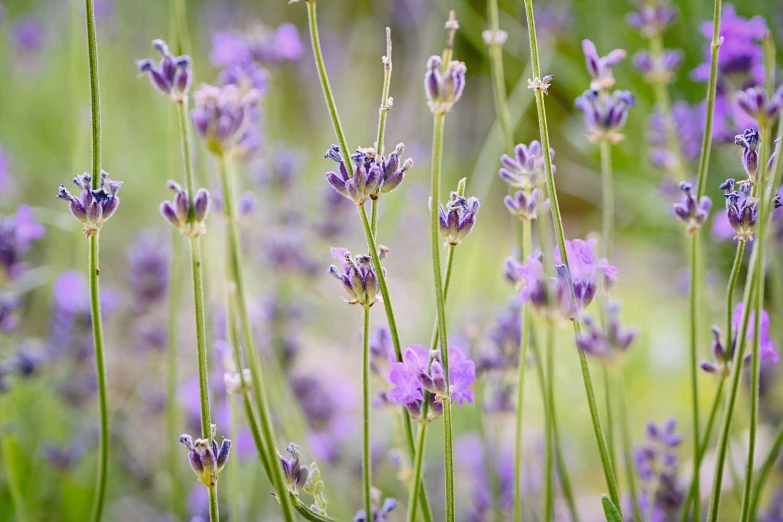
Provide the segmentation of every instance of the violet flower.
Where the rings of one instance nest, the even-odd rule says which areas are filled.
[[[738,190],[734,190],[735,184],[734,179],[729,179],[719,187],[724,191],[724,196],[726,199],[726,217],[729,225],[736,233],[734,240],[751,241],[756,229],[756,222],[758,215],[758,199],[750,195],[752,188],[750,184],[741,184]],[[774,210],[782,206],[780,195],[776,195],[773,201]]]
[[[217,484],[218,476],[227,462],[230,452],[232,441],[224,438],[219,448],[214,438],[216,430],[214,423],[212,426],[212,434],[210,440],[200,439],[193,440],[190,435],[184,434],[180,436],[180,442],[184,444],[189,450],[188,457],[190,465],[199,480],[208,487],[213,487]]]
[[[203,84],[194,94],[195,106],[191,113],[195,128],[209,150],[214,154],[219,156],[231,151],[236,148],[247,149],[249,144],[243,141],[248,139],[249,134],[244,134],[252,120],[252,112],[258,103],[258,93],[254,91],[242,95],[240,91],[236,86],[230,85],[219,87]]]
[[[352,522],[387,522],[389,514],[396,509],[397,505],[396,500],[390,497],[386,497],[381,503],[382,498],[380,490],[376,488],[371,488],[371,508],[372,512],[369,520],[364,509],[360,509],[355,515],[352,520]]]
[[[454,246],[459,245],[464,238],[472,231],[476,221],[476,215],[480,206],[480,200],[475,197],[465,198],[461,196],[456,192],[451,192],[450,198],[445,207],[439,203],[439,224],[440,232],[446,239],[448,244]]]
[[[674,23],[678,13],[678,9],[667,0],[633,0],[637,7],[637,11],[630,13],[625,17],[628,24],[640,30],[643,36],[650,38],[660,34]]]
[[[564,274],[572,286],[576,312],[577,311],[586,309],[592,301],[596,291],[599,277],[603,276],[605,285],[612,285],[615,276],[620,272],[604,258],[598,259],[595,254],[596,239],[583,240],[579,239],[565,241],[566,254],[568,259],[568,267],[563,265],[559,247],[555,247],[554,258],[559,279],[563,280]]]
[[[43,237],[45,233],[45,227],[34,220],[32,207],[28,205],[20,205],[14,216],[0,217],[0,273],[5,282],[14,280],[26,271],[27,265],[22,258],[29,249],[33,240]]]
[[[783,84],[775,93],[769,96],[764,88],[759,86],[749,88],[739,92],[736,95],[736,102],[738,106],[746,112],[748,116],[754,119],[758,122],[759,126],[763,126],[774,123],[777,119],[783,107]]]
[[[287,459],[278,453],[283,469],[288,489],[297,497],[300,489],[304,487],[309,474],[309,470],[308,466],[301,464],[299,449],[297,445],[292,442],[287,446],[286,451],[292,456]]]
[[[413,166],[413,160],[409,158],[403,162],[401,161],[404,150],[404,144],[399,143],[387,159],[384,155],[378,156],[374,148],[359,149],[350,157],[354,167],[352,173],[349,173],[341,153],[337,145],[332,145],[326,153],[325,158],[331,159],[339,165],[339,174],[331,171],[326,173],[327,182],[339,193],[359,205],[363,205],[368,198],[374,200],[398,187],[403,180],[407,171]]]
[[[504,154],[501,158],[502,166],[499,171],[500,177],[513,188],[518,188],[526,191],[535,188],[542,177],[544,173],[545,163],[542,147],[538,141],[534,140],[529,145],[523,144],[518,144],[514,150],[514,158]],[[550,159],[554,160],[555,153],[554,149],[550,148]],[[556,167],[552,165],[553,172],[556,172]]]
[[[629,91],[617,90],[610,94],[602,94],[599,90],[592,89],[585,92],[575,100],[575,106],[584,112],[584,121],[587,128],[587,135],[591,142],[606,140],[614,144],[618,143],[623,140],[624,136],[621,132],[625,125],[628,115],[628,109],[636,104],[634,96]]]
[[[683,181],[680,185],[680,189],[683,193],[682,201],[673,204],[673,210],[677,218],[686,225],[686,229],[689,234],[693,234],[705,223],[712,205],[710,197],[704,196],[697,202],[692,192],[692,184]]]
[[[749,178],[750,184],[755,184],[756,180],[755,178],[759,167],[759,147],[761,140],[760,132],[752,128],[745,130],[743,134],[735,136],[735,144],[739,145],[743,148],[742,159],[743,166]]]
[[[69,207],[73,217],[84,225],[83,232],[87,238],[96,235],[102,226],[116,211],[120,203],[117,193],[123,182],[111,180],[107,172],[102,170],[98,190],[91,190],[91,175],[87,173],[74,177],[72,181],[81,191],[79,197],[74,196],[61,184],[56,196],[69,202]]]
[[[575,315],[575,308],[570,295],[569,282],[566,278],[559,275],[566,275],[562,270],[558,272],[558,277],[554,278],[545,277],[543,273],[543,267],[539,259],[532,257],[527,257],[527,263],[517,268],[517,277],[521,286],[520,299],[522,303],[530,304],[539,315],[548,320],[558,322],[564,319],[572,319]]]
[[[696,159],[700,153],[703,129],[700,106],[690,106],[687,102],[679,101],[674,103],[671,114],[674,126],[677,131],[677,143],[680,153],[685,161],[691,161]],[[650,152],[651,163],[657,167],[669,170],[673,170],[677,164],[677,151],[670,149],[663,116],[657,107],[648,119],[648,139],[653,147]]]
[[[17,19],[8,35],[9,42],[14,49],[17,55],[24,61],[35,59],[43,51],[46,41],[46,28],[43,23],[39,18],[31,16],[27,16]]]
[[[593,42],[587,39],[582,41],[582,47],[585,58],[587,70],[592,79],[590,90],[599,91],[609,90],[614,85],[615,81],[612,72],[613,67],[628,56],[625,51],[621,49],[616,49],[612,51],[604,57],[599,57],[597,50]]]
[[[350,304],[360,304],[367,307],[371,306],[381,297],[378,297],[379,289],[377,274],[373,266],[369,255],[361,255],[353,256],[346,248],[331,248],[332,258],[342,262],[343,268],[342,272],[334,265],[330,266],[329,273],[341,282],[351,299],[345,301]]]
[[[169,266],[170,262],[168,254],[153,237],[142,236],[132,243],[127,252],[128,267],[126,273],[126,280],[132,293],[135,308],[141,311],[148,310],[165,300],[169,283]]]
[[[641,480],[639,501],[642,512],[652,513],[651,522],[664,522],[670,520],[678,514],[684,499],[684,492],[679,484],[677,476],[679,464],[678,457],[678,451],[682,438],[675,433],[676,426],[674,418],[659,426],[651,422],[647,424],[646,436],[648,441],[635,449],[634,460]]]
[[[633,64],[643,75],[646,82],[652,85],[658,84],[665,85],[672,83],[675,77],[675,73],[679,68],[684,58],[684,52],[678,49],[675,50],[667,49],[662,52],[660,56],[654,56],[647,51],[638,51],[633,57]]]
[[[433,54],[427,61],[427,70],[424,81],[425,92],[428,102],[428,106],[433,114],[449,112],[462,95],[465,85],[466,65],[459,61],[451,61],[444,69],[441,57]]]
[[[713,361],[705,360],[700,363],[701,369],[708,373],[728,375],[731,371],[736,347],[736,343],[744,310],[744,302],[736,305],[732,315],[732,330],[729,345],[722,341],[720,329],[716,326],[712,327],[713,340],[712,349]],[[766,311],[762,309],[760,319],[759,357],[761,361],[768,361],[773,364],[779,362],[779,357],[776,351],[776,345],[771,339],[769,331],[770,318]],[[755,333],[755,310],[749,314],[746,338],[747,346],[752,346]],[[753,354],[752,349],[747,349],[743,359],[743,367],[749,367],[752,361]]]
[[[175,57],[171,54],[167,45],[163,40],[157,39],[152,41],[152,46],[163,55],[157,67],[153,60],[145,59],[137,62],[138,71],[149,76],[151,84],[162,94],[169,97],[174,103],[181,103],[187,98],[192,80],[191,61],[190,57],[186,55]]]
[[[210,195],[208,191],[202,188],[197,191],[194,198],[191,198],[186,190],[173,180],[169,180],[166,186],[175,193],[173,201],[165,201],[161,203],[160,208],[161,215],[173,226],[186,236],[197,237],[206,233],[205,221],[210,207]]]

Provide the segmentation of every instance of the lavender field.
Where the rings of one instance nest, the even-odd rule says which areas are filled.
[[[0,0],[0,522],[198,522],[279,521],[350,522],[652,522],[783,521],[783,390],[779,356],[783,334],[783,156],[777,152],[783,136],[783,5],[775,0],[729,4],[719,0],[264,0]]]

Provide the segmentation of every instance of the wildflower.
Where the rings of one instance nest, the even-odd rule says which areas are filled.
[[[428,60],[424,83],[429,108],[433,114],[449,112],[462,95],[465,85],[466,65],[459,61],[451,61],[444,70],[442,60],[438,55],[432,55]]]
[[[230,85],[219,87],[204,84],[195,92],[194,97],[195,106],[191,113],[195,128],[212,154],[220,155],[230,152],[241,146],[240,150],[250,148],[246,140],[252,136],[244,133],[252,119],[252,110],[258,105],[258,95],[255,90],[243,95],[236,86]]]
[[[770,97],[762,86],[755,86],[736,93],[736,102],[749,116],[753,118],[762,126],[773,123],[778,117],[783,107],[783,85]]]
[[[84,224],[83,232],[87,238],[91,237],[98,233],[103,224],[114,214],[120,203],[117,193],[123,182],[111,180],[105,171],[101,171],[99,186],[97,190],[91,190],[91,175],[87,173],[74,177],[72,181],[81,191],[79,197],[75,197],[61,184],[56,197],[68,201],[70,210],[75,219]]]
[[[486,30],[482,32],[482,37],[485,45],[490,46],[494,45],[501,46],[505,43],[508,37],[508,33],[506,31],[500,30],[495,31],[491,30]]]
[[[45,232],[44,226],[34,220],[32,207],[28,205],[20,205],[13,216],[0,217],[0,281],[8,282],[22,275],[28,268],[22,257],[29,250],[32,240],[38,239],[44,236]]]
[[[719,29],[719,35],[722,41],[718,58],[718,73],[719,91],[724,92],[727,82],[736,89],[742,89],[748,84],[762,84],[764,80],[763,52],[760,42],[767,31],[767,26],[763,17],[757,16],[750,20],[737,16],[735,7],[731,4],[727,4],[723,6]],[[694,80],[705,82],[710,79],[712,50],[711,45],[704,45],[704,61],[690,74]],[[701,28],[702,35],[711,40],[713,35],[713,22],[704,22]]]
[[[504,203],[511,214],[516,216],[523,220],[529,221],[537,218],[536,212],[541,193],[539,189],[535,189],[529,194],[522,190],[517,191],[514,196],[506,195],[504,199]]]
[[[575,301],[574,306],[577,311],[586,309],[592,301],[596,291],[599,276],[603,276],[605,285],[611,285],[615,276],[619,273],[617,267],[610,265],[607,259],[600,259],[596,258],[594,251],[597,240],[593,239],[585,240],[575,239],[565,241],[566,254],[568,261],[568,268],[563,264],[559,248],[555,248],[554,257],[558,279],[562,282],[568,282],[571,286]]]
[[[513,158],[505,154],[501,157],[502,166],[499,172],[500,177],[512,187],[527,190],[534,188],[537,184],[540,176],[543,176],[545,165],[545,160],[540,143],[536,139],[528,145],[524,144],[518,144],[514,150],[515,153]],[[550,160],[553,160],[555,153],[554,149],[550,148]],[[551,165],[554,173],[556,171],[555,166]]]
[[[544,95],[548,94],[548,89],[551,85],[552,79],[553,81],[555,75],[551,74],[540,78],[528,79],[527,83],[529,89],[536,91],[542,92]]]
[[[217,484],[218,476],[225,465],[229,456],[231,447],[231,440],[224,438],[219,448],[214,438],[216,433],[216,426],[213,424],[211,428],[212,432],[210,440],[200,438],[195,440],[189,435],[185,434],[181,435],[180,440],[189,450],[188,456],[191,468],[202,483],[209,487],[213,487]]]
[[[672,25],[677,16],[678,12],[677,8],[671,5],[668,0],[633,0],[637,7],[637,11],[631,13],[626,16],[626,20],[629,25],[640,30],[643,36],[650,38],[660,34],[666,29]]]
[[[607,362],[617,355],[625,353],[637,337],[637,330],[623,328],[619,320],[619,307],[615,302],[607,306],[607,326],[605,331],[600,325],[596,325],[590,317],[586,315],[581,319],[587,331],[579,334],[576,339],[577,346],[587,354]]]
[[[612,69],[621,61],[626,58],[626,51],[619,49],[612,50],[607,56],[599,57],[595,46],[593,42],[587,39],[582,41],[582,46],[585,57],[587,70],[592,79],[591,86],[591,90],[600,91],[609,89],[614,85],[615,80],[612,74]]]
[[[721,338],[721,330],[716,326],[712,327],[713,340],[712,349],[713,361],[705,360],[700,363],[701,369],[708,373],[729,375],[732,367],[738,335],[744,310],[744,303],[737,303],[732,315],[732,331],[725,343]],[[779,359],[775,344],[771,339],[769,332],[770,319],[766,311],[762,309],[760,318],[759,357],[761,361],[767,360],[771,363],[777,363]],[[755,333],[755,310],[749,313],[746,340],[748,345],[752,345]],[[751,365],[753,354],[752,349],[747,349],[743,359],[743,366],[747,367]]]
[[[153,60],[146,59],[137,62],[138,71],[149,76],[151,84],[162,94],[168,96],[174,103],[183,103],[187,98],[192,80],[191,61],[190,57],[186,55],[176,57],[172,56],[166,43],[162,40],[158,39],[152,41],[152,46],[163,55],[157,67]]]
[[[645,81],[651,84],[659,84],[666,85],[671,83],[674,79],[674,74],[681,64],[685,54],[680,50],[673,50],[667,49],[662,52],[660,56],[654,56],[647,51],[640,51],[635,54],[633,58],[634,65],[644,76]]]
[[[331,248],[332,259],[343,261],[343,273],[334,265],[330,266],[329,273],[341,282],[347,293],[351,296],[351,300],[345,300],[350,304],[360,304],[366,307],[370,307],[379,299],[378,295],[379,289],[377,275],[375,269],[372,265],[370,256],[362,255],[352,256],[348,250],[343,248]]]
[[[522,281],[519,270],[523,265],[514,257],[510,256],[505,259],[504,264],[504,276],[508,282],[516,286]]]
[[[307,480],[309,472],[308,466],[301,464],[299,449],[297,445],[292,442],[287,446],[286,450],[291,456],[288,460],[278,453],[284,472],[285,477],[288,488],[293,494],[298,496],[300,490],[305,484]]]
[[[396,500],[387,496],[381,504],[381,492],[376,488],[371,488],[371,496],[372,510],[371,517],[368,519],[364,509],[360,509],[353,518],[353,522],[387,522],[389,514],[396,509],[397,505]]]
[[[585,124],[588,131],[588,136],[591,142],[607,140],[611,143],[619,143],[624,137],[621,132],[627,120],[628,114],[628,109],[636,104],[634,96],[629,91],[617,90],[610,94],[603,95],[596,89],[586,91],[576,99],[575,106],[583,111]]]
[[[759,154],[758,150],[761,139],[760,133],[754,129],[750,128],[745,130],[743,134],[735,136],[735,143],[743,147],[742,161],[744,169],[748,175],[751,184],[755,184],[756,180],[755,178],[759,165]]]
[[[169,180],[166,186],[176,194],[172,202],[164,201],[160,206],[160,211],[163,217],[183,234],[190,237],[197,237],[206,233],[205,221],[209,211],[210,203],[210,195],[208,191],[202,188],[197,191],[195,197],[191,199],[187,191],[174,181]]]
[[[494,520],[493,511],[493,505],[506,511],[513,507],[515,496],[515,476],[513,452],[506,446],[499,444],[485,444],[481,437],[474,433],[461,435],[455,442],[455,457],[463,469],[463,473],[469,482],[469,487],[472,504],[466,511],[464,520],[471,522]]]
[[[149,310],[165,299],[169,282],[169,266],[170,262],[168,254],[151,236],[141,236],[131,244],[127,251],[128,267],[126,273],[126,280],[131,291],[136,309],[140,311]]]
[[[538,258],[528,257],[526,264],[519,266],[517,273],[521,287],[520,298],[521,302],[532,305],[534,310],[546,319],[557,321],[564,318],[572,318],[574,314],[573,305],[569,295],[570,291],[566,280],[559,278],[545,278],[543,274],[543,267]]]
[[[678,459],[678,449],[682,439],[675,433],[676,425],[673,418],[659,427],[652,422],[648,423],[646,432],[647,442],[635,449],[634,460],[641,480],[639,501],[642,512],[652,512],[651,520],[668,520],[679,513],[684,499],[684,494],[678,482],[677,477],[679,464]]]
[[[736,233],[733,239],[743,241],[751,241],[755,232],[758,213],[758,198],[752,197],[750,194],[752,190],[750,184],[744,184],[739,186],[739,191],[734,190],[735,183],[733,179],[729,179],[719,187],[725,192],[724,196],[726,199],[726,215],[730,226]],[[775,196],[773,204],[775,209],[781,206],[780,196]]]
[[[480,203],[479,199],[475,197],[465,198],[461,196],[456,192],[451,192],[450,198],[445,207],[439,203],[440,232],[447,239],[447,243],[453,246],[460,244],[463,239],[471,232],[475,224],[476,219],[476,215],[479,209]]]
[[[681,202],[673,203],[673,209],[675,214],[679,220],[686,224],[686,229],[689,234],[695,233],[705,222],[709,214],[712,203],[709,197],[703,196],[698,203],[692,193],[692,184],[683,181],[680,185],[680,189],[684,194]]]
[[[676,131],[677,140],[676,145],[679,150],[671,150],[666,128],[666,124],[663,115],[657,106],[648,121],[648,140],[653,147],[650,152],[650,159],[653,164],[658,167],[672,170],[677,166],[678,154],[686,161],[691,161],[697,158],[701,150],[702,132],[701,118],[699,107],[693,107],[683,101],[674,102],[672,109],[673,126]]]
[[[337,145],[332,145],[326,153],[325,158],[331,159],[339,164],[339,174],[332,172],[326,172],[326,178],[329,184],[338,192],[358,205],[362,205],[369,198],[376,201],[382,194],[391,192],[403,181],[405,174],[413,165],[413,160],[409,158],[403,162],[401,158],[404,151],[404,144],[399,143],[387,159],[383,155],[379,156],[374,148],[359,149],[351,157],[354,167],[353,172],[349,173],[344,160]]]

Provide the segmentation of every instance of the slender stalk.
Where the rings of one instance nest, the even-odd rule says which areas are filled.
[[[633,520],[642,521],[643,519],[639,501],[636,480],[636,469],[633,454],[633,443],[631,432],[630,420],[628,415],[627,396],[624,373],[622,367],[616,372],[618,388],[620,421],[622,442],[623,446],[624,462],[626,470],[629,490],[633,513]]]
[[[610,258],[612,253],[613,241],[614,203],[614,195],[611,150],[611,144],[606,140],[600,140],[600,157],[602,177],[602,224],[603,246],[603,257]]]
[[[612,389],[610,371],[607,366],[603,366],[602,371],[603,382],[605,403],[607,431],[606,432],[607,447],[609,454],[609,458],[613,468],[616,469],[616,448],[615,441],[613,411],[612,397],[613,393]]]
[[[553,465],[553,431],[552,427],[554,423],[554,351],[555,347],[554,324],[547,324],[546,345],[546,402],[547,420],[545,450],[544,500],[543,517],[543,522],[551,522],[553,518],[553,502],[554,494]]]
[[[173,0],[174,13],[176,20],[176,29],[178,50],[178,54],[190,54],[192,49],[190,39],[187,16],[186,0]]]
[[[690,365],[691,407],[693,430],[693,446],[696,450],[701,442],[698,384],[699,365],[698,356],[698,306],[699,284],[701,280],[699,257],[699,247],[698,234],[694,233],[691,238],[691,273],[689,307],[690,329]],[[700,480],[701,458],[698,451],[694,451],[694,473],[693,477],[695,490],[700,492]],[[695,502],[694,507],[694,518],[700,521],[700,502]]]
[[[241,461],[238,459],[232,459],[232,461],[227,463],[227,472],[229,483],[227,495],[228,499],[229,515],[230,519],[238,520],[242,519],[240,511],[240,499],[239,495],[240,491],[240,467]],[[230,428],[230,433],[235,434],[239,433],[239,419],[238,419],[236,398],[232,396],[227,396],[227,404],[229,412]]]
[[[522,441],[525,380],[525,374],[531,323],[531,315],[529,307],[524,304],[522,306],[523,322],[522,326],[517,386],[517,398],[515,422],[514,486],[514,522],[521,522],[522,514],[522,505],[521,492],[523,445]],[[532,226],[530,220],[525,220],[521,223],[523,236],[522,245],[520,252],[521,258],[532,253]]]
[[[422,469],[424,452],[428,423],[426,420],[429,410],[429,402],[425,401],[422,410],[422,418],[426,419],[420,423],[414,455],[413,468],[413,477],[409,491],[409,499],[407,517],[408,522],[415,522],[416,518],[415,516],[420,494],[418,497],[413,493],[423,488],[422,481]],[[455,245],[450,245],[449,250],[447,255],[446,268],[443,285],[443,294],[444,304],[447,299],[451,280],[455,249]],[[432,339],[430,345],[430,352],[436,351],[438,344],[438,321],[436,317],[433,329]]]
[[[389,26],[386,29],[386,39],[387,49],[386,54],[382,59],[384,67],[384,77],[382,90],[381,103],[379,110],[379,119],[377,135],[375,144],[376,150],[376,157],[379,162],[384,153],[384,137],[387,117],[392,105],[389,95],[390,85],[392,70],[392,51],[391,32]],[[377,225],[379,206],[379,199],[372,200],[371,221],[373,234],[377,235]]]
[[[581,370],[595,435],[610,496],[614,504],[620,509],[620,502],[616,479],[608,454],[608,450],[599,415],[587,360],[583,351],[578,350]],[[568,266],[562,218],[560,212],[550,155],[544,152],[547,190],[550,198],[550,207],[560,252],[564,264]],[[525,5],[529,38],[530,42],[532,70],[534,78],[540,78],[541,74],[539,61],[532,0],[524,0]],[[549,151],[550,146],[544,99],[541,91],[535,92],[542,150]],[[579,332],[579,323],[573,322],[575,334]]]
[[[174,513],[184,518],[184,505],[182,501],[182,489],[180,483],[179,472],[181,461],[180,445],[177,439],[170,435],[178,433],[181,424],[179,406],[177,400],[178,370],[178,345],[179,339],[178,316],[181,304],[182,282],[180,271],[182,252],[182,244],[179,230],[173,230],[171,255],[170,282],[168,295],[167,342],[167,378],[166,429],[167,433],[170,472],[171,490],[171,501]]]
[[[252,382],[252,389],[259,412],[261,433],[264,439],[269,467],[271,472],[270,481],[277,491],[285,522],[294,522],[293,505],[285,484],[282,466],[271,464],[276,463],[275,436],[258,355],[253,337],[252,328],[247,308],[246,289],[236,207],[236,196],[233,180],[228,171],[228,158],[220,155],[218,163],[223,199],[223,210],[228,230],[228,245],[234,296],[241,327],[242,338],[246,351]]]
[[[492,39],[488,44],[495,106],[497,115],[499,120],[503,136],[505,148],[510,154],[513,150],[514,146],[512,131],[507,106],[507,99],[502,56],[502,42],[498,41],[499,23],[498,0],[488,0],[488,9]]]
[[[90,521],[98,522],[102,519],[105,500],[108,470],[109,444],[109,420],[102,320],[101,316],[99,282],[99,231],[89,238],[88,264],[91,310],[91,318],[95,355],[96,372],[98,384],[100,416],[100,434],[98,468],[96,489]],[[91,185],[93,190],[98,190],[101,174],[101,120],[97,41],[95,15],[93,0],[85,0],[90,88],[92,143]]]
[[[755,520],[761,495],[763,492],[764,486],[777,460],[783,446],[783,423],[781,423],[774,437],[768,454],[761,466],[759,472],[755,487],[749,512],[752,520]]]
[[[445,114],[439,112],[434,115],[433,145],[431,177],[431,221],[430,225],[431,251],[433,263],[434,284],[438,321],[438,331],[441,360],[443,364],[444,377],[447,392],[450,396],[450,387],[447,331],[441,274],[440,255],[441,242],[438,206],[439,199]],[[444,450],[446,522],[455,522],[454,482],[451,399],[448,395],[443,401],[444,431]]]
[[[4,476],[11,499],[12,512],[18,522],[28,522],[30,518],[19,481],[14,459],[12,455],[13,451],[10,435],[4,432],[4,428],[2,425],[2,417],[0,414],[0,460],[2,460],[5,474]]]
[[[307,0],[308,17],[310,33],[314,56],[327,107],[329,112],[342,154],[345,155],[349,154],[349,149],[339,117],[335,101],[329,81],[323,58],[317,24],[316,5],[316,0]]]
[[[705,126],[699,164],[698,176],[697,201],[704,195],[712,142],[712,135],[716,94],[718,70],[718,59],[720,46],[722,41],[720,37],[721,12],[722,8],[722,0],[714,0],[713,17],[713,35],[711,45],[712,52],[711,57],[710,76],[708,84]]]
[[[365,509],[365,513],[372,514],[371,489],[372,480],[371,475],[371,468],[372,462],[371,458],[370,419],[370,398],[369,375],[370,356],[369,337],[370,310],[369,306],[363,306],[363,364],[362,368],[363,384],[363,450],[362,454],[363,458],[363,490]]]

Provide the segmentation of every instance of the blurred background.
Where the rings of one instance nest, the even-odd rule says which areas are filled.
[[[173,104],[157,94],[135,68],[137,59],[160,59],[149,43],[159,37],[192,56],[197,83],[220,84],[248,40],[256,43],[254,86],[263,91],[258,143],[234,167],[242,191],[242,221],[256,334],[267,372],[281,452],[290,440],[299,444],[305,462],[317,461],[326,484],[330,515],[348,521],[360,506],[361,311],[342,302],[342,288],[327,273],[332,245],[365,252],[364,236],[352,205],[326,185],[323,174],[334,166],[322,156],[335,140],[312,58],[305,6],[268,1],[187,0],[187,40],[178,45],[174,2],[96,0],[105,170],[123,183],[120,209],[101,234],[101,281],[107,352],[112,441],[106,521],[188,520],[205,516],[206,490],[190,471],[178,434],[198,432],[198,392],[189,272],[181,238],[160,217],[158,205],[170,196],[165,180],[183,178]],[[82,521],[89,515],[95,478],[98,416],[86,278],[87,243],[56,193],[58,185],[89,169],[90,129],[83,1],[10,0],[0,6],[0,262],[4,268],[0,322],[6,333],[0,342],[0,521]],[[467,88],[446,122],[443,197],[465,176],[468,195],[482,198],[476,228],[458,249],[447,310],[451,340],[476,358],[518,343],[517,293],[503,276],[504,259],[513,253],[514,223],[501,201],[508,188],[497,175],[504,142],[495,118],[488,55],[481,33],[489,27],[484,1],[345,0],[319,2],[319,22],[326,63],[350,146],[371,146],[375,138],[383,74],[384,28],[390,26],[393,42],[392,108],[386,132],[386,150],[403,141],[415,164],[398,190],[382,199],[378,241],[391,249],[385,263],[403,344],[428,343],[434,317],[427,229],[431,120],[421,85],[428,55],[441,53],[448,9],[455,9],[459,23],[454,57],[467,63]],[[645,421],[678,418],[683,436],[683,476],[687,476],[689,441],[687,269],[683,226],[672,217],[672,179],[649,160],[654,93],[629,58],[648,43],[624,18],[636,7],[626,0],[536,2],[543,73],[556,75],[547,103],[559,196],[568,238],[590,238],[601,226],[598,148],[588,140],[574,99],[590,86],[580,40],[593,39],[601,56],[620,47],[630,56],[615,69],[616,86],[637,96],[621,143],[613,148],[617,201],[615,264],[620,272],[615,292],[622,304],[623,321],[641,332],[624,365],[634,442],[643,442]],[[235,397],[227,397],[223,383],[225,335],[221,217],[214,211],[205,238],[212,402],[218,433],[234,440],[234,453],[220,481],[224,520],[276,520],[279,514]],[[488,478],[475,470],[489,461],[501,484],[500,511],[510,506],[515,368],[480,373],[479,400],[456,411],[458,520],[491,520],[478,504]],[[572,336],[565,329],[558,334],[556,383],[564,449],[585,520],[598,520],[603,482]],[[708,270],[707,297],[701,304],[703,357],[709,356],[711,323],[725,324],[724,289],[736,246],[719,222],[723,198],[718,186],[726,177],[743,177],[739,148],[716,137],[707,190],[717,209],[703,234]],[[700,28],[712,15],[712,2],[684,0],[676,23],[664,36],[665,45],[686,53],[669,95],[687,104],[676,122],[680,138],[700,143],[706,84],[691,78],[709,45]],[[500,27],[509,33],[502,56],[516,143],[538,138],[522,2],[500,0]],[[388,520],[403,520],[409,462],[404,455],[397,410],[375,409],[372,418],[375,486],[402,506]],[[543,410],[532,366],[526,396],[525,512],[535,521],[539,509]],[[435,422],[426,451],[425,476],[438,520],[442,517],[442,436]],[[773,341],[781,342],[783,308],[779,234],[774,234],[769,301]],[[783,416],[776,366],[763,367],[763,429],[771,433]],[[738,17],[764,16],[780,49],[783,6],[767,0],[735,5]],[[177,430],[167,427],[168,346],[175,334]],[[196,161],[200,184],[218,193],[214,162],[198,143]],[[710,406],[716,382],[706,374],[701,377],[703,411]],[[383,344],[384,309],[375,306],[372,318],[377,344]],[[181,308],[170,318],[167,304],[171,292],[181,292]],[[743,130],[730,116],[720,128],[730,137]],[[17,494],[28,508],[22,520],[12,507]],[[723,513],[729,521],[736,508],[727,494]],[[20,490],[12,495],[9,472],[16,476]],[[738,434],[747,427],[747,415],[738,415]],[[172,241],[180,241],[179,257],[172,260]],[[374,392],[389,386],[377,375]]]

